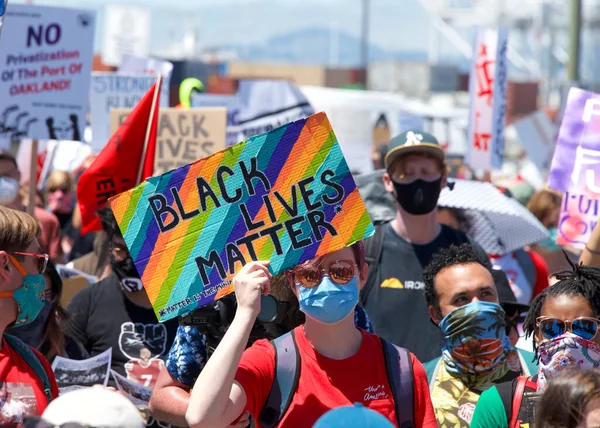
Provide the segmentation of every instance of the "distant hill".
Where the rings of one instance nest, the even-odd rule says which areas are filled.
[[[360,39],[342,32],[337,33],[338,40],[337,44],[338,56],[337,60],[331,57],[332,42],[330,29],[314,28],[294,32],[270,38],[265,44],[245,46],[227,46],[228,49],[234,49],[238,52],[239,60],[257,62],[278,62],[327,65],[332,64],[332,60],[340,66],[347,67],[360,66]],[[369,62],[390,61],[427,61],[427,53],[416,51],[403,51],[392,52],[381,49],[372,43],[369,47]]]

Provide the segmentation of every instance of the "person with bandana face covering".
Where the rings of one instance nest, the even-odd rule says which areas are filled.
[[[145,386],[153,387],[163,365],[163,361],[174,340],[178,325],[177,318],[159,324],[113,214],[108,207],[99,212],[102,226],[107,234],[110,243],[109,255],[112,268],[112,274],[75,295],[67,308],[71,318],[62,323],[66,333],[84,346],[92,357],[112,348],[111,369],[135,382],[143,381]],[[114,386],[112,378],[108,385]]]
[[[44,274],[48,260],[48,254],[43,254],[37,239],[41,232],[40,224],[32,217],[20,211],[0,206],[0,332],[2,336],[0,343],[0,407],[0,426],[18,426],[25,417],[41,415],[52,399],[58,397],[58,389],[50,365],[41,354],[6,332],[8,328],[25,328],[36,320],[44,308]]]
[[[300,367],[297,386],[290,396],[289,406],[278,418],[262,413],[273,385],[276,363],[275,348],[267,341],[258,341],[251,347],[244,351],[251,329],[261,309],[261,296],[270,293],[271,275],[268,262],[250,262],[236,276],[233,281],[238,307],[232,324],[200,374],[193,388],[186,416],[187,422],[192,428],[204,426],[227,426],[235,423],[248,411],[256,422],[262,416],[268,419],[269,426],[288,427],[310,427],[330,409],[358,403],[381,414],[394,425],[398,426],[395,411],[396,405],[387,375],[382,342],[377,336],[356,328],[354,321],[354,309],[367,276],[363,242],[309,261],[288,272],[289,284],[306,319],[304,324],[294,329],[291,337],[297,350]],[[424,370],[418,360],[410,353],[413,380],[413,427],[437,427],[433,414]]]
[[[444,249],[435,254],[425,271],[425,295],[431,320],[437,325],[445,338],[445,342],[441,350],[442,356],[425,364],[437,421],[440,427],[469,427],[475,407],[481,393],[496,383],[514,379],[522,374],[528,375],[536,368],[527,366],[533,358],[533,354],[518,350],[511,344],[507,332],[506,315],[500,304],[498,291],[489,261],[481,258],[469,243]]]
[[[376,234],[365,242],[369,267],[369,276],[361,295],[361,301],[378,335],[393,343],[411,350],[421,361],[428,361],[437,356],[444,342],[444,338],[436,327],[431,325],[423,296],[424,285],[423,270],[437,250],[455,244],[472,243],[483,257],[488,258],[483,249],[474,243],[462,232],[438,223],[437,204],[440,193],[447,183],[447,169],[444,152],[433,135],[419,131],[408,131],[392,139],[389,143],[389,150],[385,158],[386,171],[382,177],[386,191],[395,198],[396,216],[391,222],[376,226]]]
[[[536,408],[535,396],[544,391],[551,380],[575,370],[596,369],[600,367],[600,287],[600,269],[583,265],[572,265],[572,270],[553,275],[558,281],[535,298],[525,321],[524,330],[527,336],[534,336],[535,357],[540,361],[536,376],[525,377],[498,385],[483,393],[474,413],[472,427],[484,428],[519,427],[529,424],[533,427]]]

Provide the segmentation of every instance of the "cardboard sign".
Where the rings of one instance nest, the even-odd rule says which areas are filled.
[[[481,169],[488,171],[494,168],[501,168],[503,160],[504,148],[504,139],[507,69],[506,53],[507,49],[507,31],[503,29],[494,30],[490,29],[480,29],[476,33],[473,59],[469,81],[470,103],[468,139],[466,161],[472,168]]]
[[[100,152],[109,140],[111,135],[110,120],[111,109],[120,108],[133,109],[157,80],[157,77],[150,75],[96,72],[92,74],[91,97],[92,147],[96,152]],[[160,102],[160,107],[169,107],[169,83],[164,81],[161,87]]]
[[[576,88],[570,89],[551,166],[548,182],[549,188],[563,192],[568,191],[600,195],[600,117],[596,117],[600,112],[600,95]]]
[[[194,163],[157,177],[152,177],[137,187],[114,197],[109,202],[153,307],[160,321],[164,321],[206,305],[233,291],[232,278],[250,260],[270,260],[270,271],[276,275],[308,260],[340,249],[371,236],[374,228],[326,115],[320,113],[252,138]]]
[[[225,148],[225,139],[227,115],[225,108],[197,108],[191,109],[161,108],[158,122],[157,141],[155,160],[154,174],[159,175],[196,161]],[[127,117],[132,109],[112,109],[111,114],[110,134],[114,134],[118,127]]]
[[[0,44],[0,139],[19,139],[23,138],[82,141],[88,109],[95,22],[95,12],[77,9],[26,5],[11,3],[7,6],[6,19]]]

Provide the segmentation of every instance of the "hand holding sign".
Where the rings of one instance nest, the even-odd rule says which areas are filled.
[[[242,311],[249,310],[253,317],[253,319],[257,317],[261,310],[261,296],[270,294],[270,281],[272,276],[268,269],[269,261],[262,261],[260,262],[251,262],[245,265],[239,273],[235,277],[233,281],[237,301],[238,309]]]

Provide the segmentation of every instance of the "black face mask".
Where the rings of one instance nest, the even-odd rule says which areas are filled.
[[[111,264],[113,271],[119,279],[125,291],[130,292],[138,292],[143,290],[143,286],[137,270],[131,257],[128,257],[121,261],[116,261],[111,255]]]
[[[393,181],[396,193],[396,198],[400,206],[408,213],[414,215],[422,215],[430,213],[436,208],[441,190],[441,186],[442,176],[438,179],[430,182],[419,179],[407,184],[403,184]]]

